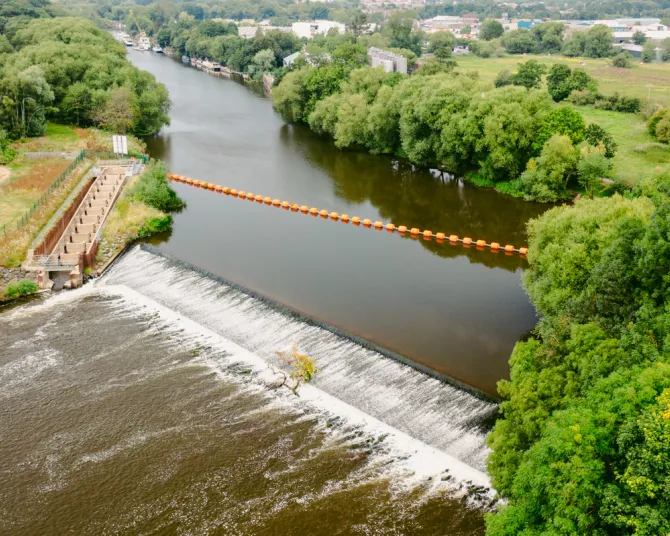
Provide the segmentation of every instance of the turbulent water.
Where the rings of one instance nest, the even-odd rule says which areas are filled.
[[[319,327],[308,324],[180,264],[137,248],[125,256],[96,284],[0,313],[0,534],[78,534],[482,534],[482,511],[476,506],[490,502],[491,493],[478,493],[488,480],[481,470],[485,452],[480,421],[490,412],[492,405]],[[270,367],[275,352],[297,343],[317,359],[319,370],[314,383],[301,388],[300,397],[272,388],[276,378]]]

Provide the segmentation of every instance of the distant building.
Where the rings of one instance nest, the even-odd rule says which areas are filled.
[[[373,47],[368,49],[368,55],[372,67],[383,67],[386,72],[399,72],[407,75],[407,57],[389,51]]]
[[[624,51],[626,51],[632,55],[633,57],[640,58],[642,54],[643,47],[642,45],[628,44],[618,44],[614,46]]]
[[[255,37],[257,33],[259,28],[256,26],[239,26],[238,29],[238,36],[247,39],[251,39]]]
[[[314,20],[316,21],[302,22],[296,22],[292,24],[292,32],[299,37],[310,39],[319,34],[327,34],[330,30],[334,28],[341,34],[345,33],[346,28],[344,24],[332,21],[324,20]]]
[[[517,21],[517,28],[520,29],[525,29],[529,30],[534,26],[539,24],[543,21],[535,20],[521,20]]]

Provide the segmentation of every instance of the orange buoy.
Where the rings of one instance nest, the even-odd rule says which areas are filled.
[[[411,228],[410,233],[413,235],[418,235],[420,231],[418,228]]]
[[[424,230],[423,232],[423,236],[425,239],[429,239],[432,238],[433,234],[432,231],[428,230]]]
[[[302,205],[300,208],[300,211],[304,213],[307,213],[309,209],[306,205]]]
[[[291,207],[291,209],[294,213],[295,212],[299,211],[299,205],[295,204],[294,203]]]
[[[192,185],[194,181],[193,180],[192,178],[187,178],[186,181],[187,184]]]
[[[263,200],[265,204],[270,205],[272,202],[272,198],[268,197],[265,197]]]
[[[329,216],[329,212],[327,210],[323,209],[319,212],[319,213],[321,217],[327,218]]]
[[[338,220],[339,219],[339,215],[338,213],[333,211],[333,212],[330,213],[330,218],[334,220]]]
[[[366,218],[367,219],[363,219],[362,224],[367,227],[371,226],[372,221]]]
[[[310,215],[315,216],[319,215],[318,214],[318,209],[314,207],[312,207],[309,211]]]
[[[201,181],[199,180],[194,180],[193,183],[194,186],[199,187],[201,185]]]
[[[211,183],[210,182],[208,186],[209,190],[214,190],[215,188],[215,184]]]
[[[255,196],[255,201],[261,203],[263,202],[263,196],[259,194]]]
[[[344,223],[348,223],[350,219],[349,215],[345,214],[343,214],[340,219]]]
[[[380,221],[375,221],[374,224],[374,228],[377,230],[381,230],[383,227],[383,223]]]
[[[386,227],[386,230],[390,232],[394,232],[395,230],[395,225],[392,223],[387,223],[385,227]]]
[[[500,244],[496,242],[492,242],[490,245],[490,248],[493,250],[498,250],[500,248]]]
[[[513,245],[507,244],[509,245],[505,245],[504,249],[506,253],[507,252],[513,253],[515,249]]]
[[[244,191],[239,191],[238,194],[240,198],[245,199],[246,199],[246,192]]]
[[[237,196],[239,192],[238,191],[237,189],[231,189],[230,192],[231,195],[236,196]]]
[[[278,199],[273,199],[272,202],[273,206],[277,207],[281,205],[281,201]]]
[[[469,237],[464,237],[463,239],[463,243],[464,245],[468,245],[472,244],[472,239]]]
[[[251,201],[254,201],[255,197],[255,194],[248,192],[247,195],[247,199]]]
[[[220,193],[221,193],[223,189],[221,185],[216,185],[215,190]]]
[[[398,232],[403,234],[407,232],[407,227],[403,225],[400,225],[398,228]]]
[[[283,201],[281,204],[282,208],[287,209],[291,206],[290,205],[287,201]]]
[[[356,225],[359,225],[361,220],[360,219],[360,218],[356,216],[352,218],[351,222]]]
[[[486,246],[486,244],[485,240],[482,240],[480,239],[476,241],[476,245],[481,248]]]
[[[201,181],[200,185],[203,189],[207,189],[208,187],[208,183],[204,181]]]
[[[456,235],[450,235],[449,237],[449,241],[452,242],[458,242],[458,236]]]
[[[227,195],[230,194],[230,188],[228,187],[223,187],[223,193]]]
[[[528,248],[524,247],[520,247],[522,248],[519,248],[519,254],[523,256],[527,255],[528,251]]]
[[[445,237],[445,234],[441,232],[437,232],[435,236],[437,241],[444,241]]]

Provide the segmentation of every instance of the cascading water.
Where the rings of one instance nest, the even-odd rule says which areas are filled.
[[[485,459],[488,453],[485,443],[486,433],[483,424],[496,412],[496,405],[423,373],[353,342],[347,338],[297,318],[216,279],[185,266],[181,263],[138,247],[118,261],[99,283],[106,286],[124,285],[177,313],[186,317],[270,363],[278,350],[286,350],[295,344],[317,360],[320,371],[312,383],[315,388],[416,439],[447,454],[477,471],[469,478],[484,484]]]

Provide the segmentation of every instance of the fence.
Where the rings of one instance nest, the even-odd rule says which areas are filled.
[[[49,187],[20,218],[16,223],[16,230],[22,229],[28,222],[33,213],[47,201],[49,197],[63,182],[82,161],[85,158],[90,158],[99,159],[99,165],[129,165],[135,163],[146,163],[148,159],[147,155],[137,154],[130,154],[128,159],[119,159],[119,156],[110,151],[88,150],[81,150],[70,164]],[[13,225],[6,224],[0,229],[5,237],[13,228]],[[105,158],[109,160],[101,160]]]
[[[67,179],[72,172],[82,161],[86,155],[86,151],[82,150],[61,174],[56,179],[42,195],[31,206],[21,217],[17,222],[17,226],[16,229],[19,230],[25,226],[34,212],[46,202],[51,194]],[[11,229],[7,229],[7,223],[3,227],[3,232],[5,236]]]

